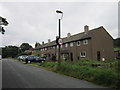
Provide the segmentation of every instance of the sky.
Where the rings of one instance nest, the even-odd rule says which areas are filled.
[[[5,0],[0,2],[0,16],[5,17],[9,23],[9,25],[4,27],[6,31],[4,35],[0,34],[0,43],[1,41],[0,46],[5,46],[12,45],[19,46],[23,43],[28,43],[34,47],[35,43],[37,42],[42,43],[43,41],[47,43],[49,38],[51,41],[55,40],[58,35],[58,20],[60,16],[56,13],[56,10],[61,10],[63,13],[63,17],[61,21],[61,36],[66,38],[67,34],[67,33],[71,33],[71,35],[73,35],[84,31],[84,25],[88,25],[90,30],[98,27],[103,26],[107,31],[114,39],[118,37],[118,1],[116,0],[105,0],[106,2],[100,0],[97,2],[94,0],[86,1],[88,0],[80,0],[82,1],[72,0],[68,1],[64,0],[66,2],[55,2],[54,0],[49,2],[49,1],[44,0],[44,3],[42,0],[39,2],[35,0],[34,1],[22,0],[19,2],[12,0],[10,1],[12,2],[8,2],[8,0]]]

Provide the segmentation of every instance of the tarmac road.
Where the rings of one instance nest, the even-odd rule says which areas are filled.
[[[24,64],[21,63],[14,60],[7,59],[3,59],[2,62],[2,88],[101,88],[100,90],[102,90],[102,88],[105,88],[105,87],[97,85],[94,84],[86,81],[81,80],[74,78],[59,74],[53,72],[47,71],[43,69],[28,65]],[[110,90],[109,88],[108,90]]]

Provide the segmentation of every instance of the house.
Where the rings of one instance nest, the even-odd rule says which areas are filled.
[[[113,38],[112,37],[106,30],[103,26],[90,30],[89,31],[89,26],[85,25],[87,26],[84,26],[84,32],[79,33],[74,35],[72,35],[69,33],[68,32],[67,37],[62,38],[63,40],[63,45],[61,45],[61,59],[69,61],[77,61],[83,58],[87,58],[93,60],[99,60],[97,61],[104,60],[114,58],[113,42]],[[58,60],[58,45],[56,45],[56,41],[54,41],[56,40],[52,41],[51,42],[49,38],[48,43],[46,43],[42,42],[42,45],[38,45],[41,47],[38,48],[36,45],[37,49],[39,49],[41,51],[43,57],[44,54],[47,58],[47,60],[52,60],[53,57],[56,57],[56,60]]]

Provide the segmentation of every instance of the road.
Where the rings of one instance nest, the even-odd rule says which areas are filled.
[[[102,90],[102,88],[105,88],[105,87],[97,85],[94,84],[89,82],[85,81],[70,77],[56,73],[44,70],[44,69],[39,68],[25,64],[23,64],[14,60],[3,59],[2,62],[2,88],[101,88],[101,89]]]

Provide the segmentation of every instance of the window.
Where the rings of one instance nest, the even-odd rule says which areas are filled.
[[[68,47],[68,43],[67,44],[66,42],[65,47]]]
[[[59,46],[62,48],[63,46],[64,45]]]
[[[88,43],[88,40],[84,40],[83,43],[85,45],[89,44]]]
[[[73,42],[71,42],[70,45],[70,47],[73,47]]]
[[[45,51],[47,51],[47,48],[45,48]]]
[[[86,52],[84,51],[82,52],[80,52],[80,57],[86,57]]]
[[[55,46],[53,46],[53,49],[55,49]]]
[[[80,41],[77,41],[77,46],[80,46]]]
[[[57,50],[59,47],[59,45],[57,45]]]

